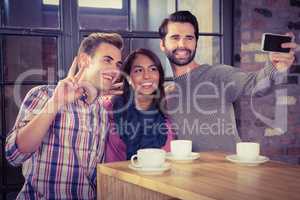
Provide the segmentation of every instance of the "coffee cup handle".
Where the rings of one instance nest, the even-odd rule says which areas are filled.
[[[137,164],[137,162],[133,159],[137,158],[137,154],[136,154],[132,156],[131,159],[131,164],[135,167],[141,167],[141,165]]]

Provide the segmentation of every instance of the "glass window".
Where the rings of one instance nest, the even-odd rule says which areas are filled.
[[[2,146],[2,142],[3,144],[5,143],[4,132],[2,124],[2,98],[0,98],[0,172],[1,170],[0,177],[0,186],[2,189],[3,181],[3,177],[4,173],[2,173],[3,171],[3,164],[2,159],[5,159],[3,154],[2,153],[2,148],[4,148],[4,146]],[[2,94],[0,90],[0,97],[2,97]],[[1,198],[1,192],[0,193],[0,200]],[[1,188],[0,190],[1,191]]]
[[[56,80],[58,55],[57,54],[57,39],[54,37],[41,37],[19,36],[5,36],[3,41],[4,59],[4,79],[7,81],[15,81],[19,82],[28,81],[46,81],[53,82]]]
[[[20,167],[15,167],[11,165],[5,160],[6,166],[7,166],[6,171],[7,176],[6,177],[6,181],[8,185],[20,185],[24,183],[24,178],[22,174],[22,168]]]
[[[130,52],[130,43],[131,39],[125,38],[123,38],[123,44],[122,59],[123,63],[125,59],[129,54]]]
[[[122,9],[123,5],[123,0],[104,1],[102,0],[98,1],[92,0],[78,0],[78,3],[79,7],[99,8],[109,8],[118,9]],[[43,0],[43,4],[48,5],[59,5],[59,0]]]
[[[192,12],[197,18],[199,26],[199,32],[218,33],[220,32],[220,0],[178,0],[178,10],[188,10]]]
[[[1,186],[0,192],[1,190],[2,192],[3,180],[3,174],[5,174],[1,172],[3,172],[2,159],[3,158],[4,158],[2,155],[2,139],[1,137],[0,150],[0,159],[1,157],[0,162],[0,171],[1,169],[0,178],[0,188]],[[0,193],[1,196],[1,192]],[[1,200],[1,197],[0,198]]]
[[[8,192],[6,195],[6,199],[8,200],[17,199],[18,193],[20,192]]]
[[[46,5],[59,5],[59,0],[43,0],[43,4]]]
[[[59,11],[58,6],[48,5],[49,4],[44,4],[42,0],[28,0],[24,1],[16,0],[4,0],[5,14],[5,18],[4,22],[5,26],[24,27],[34,27],[55,28],[59,28]]]
[[[173,0],[163,0],[165,1],[157,0],[132,0],[131,3],[131,28],[132,30],[141,31],[158,31],[158,29],[163,19],[167,17],[167,16],[175,11],[175,1]]]
[[[36,87],[33,85],[25,85],[23,86],[19,85],[16,85],[12,86],[5,86],[5,114],[7,133],[12,129],[16,119],[21,104],[25,96],[31,88]],[[11,166],[7,161],[5,161],[7,168],[6,174],[8,174],[8,176],[6,176],[6,180],[9,185],[14,184],[19,184],[19,185],[24,183],[24,178],[22,174],[22,170],[21,167],[16,168],[16,167]]]
[[[170,65],[167,58],[164,53],[160,50],[160,39],[154,39],[139,38],[135,39],[132,39],[131,43],[132,49],[133,50],[134,50],[138,48],[144,48],[152,50],[159,58],[165,70],[165,77],[172,77],[173,75]]]
[[[88,29],[109,30],[128,30],[128,14],[127,1],[121,0],[108,1],[82,0],[78,0],[79,8],[79,23],[81,29]]]
[[[4,142],[4,138],[2,126],[2,117],[0,116],[0,172],[1,170],[0,177],[0,186],[2,189],[3,181],[3,172],[2,174],[3,170],[2,159],[4,159],[4,155],[2,155],[2,148],[4,148],[4,146],[2,146],[2,143],[6,143]],[[0,115],[2,113],[2,109],[1,108],[2,106],[0,106]],[[0,102],[1,104],[1,100],[0,98]],[[1,195],[1,191],[0,194]],[[1,197],[0,198],[1,200]]]
[[[1,140],[0,138],[0,144],[1,142],[3,138],[2,138],[4,134],[3,131],[2,119],[2,115],[3,111],[2,110],[2,97],[1,99],[2,95],[1,90],[0,91],[0,96],[1,94],[0,99],[0,136]],[[1,159],[0,160],[0,166],[1,164]],[[0,87],[2,87],[1,85]],[[1,151],[0,153],[1,154]],[[0,157],[1,158],[1,156]]]
[[[84,7],[97,8],[101,8],[118,9],[122,9],[123,7],[123,1],[121,0],[105,1],[86,0],[80,0],[78,1],[79,7]]]
[[[8,133],[13,127],[19,110],[24,98],[30,89],[36,86],[37,85],[8,85],[10,86],[5,86],[5,111],[5,115],[6,129]]]
[[[34,87],[34,85],[23,85],[25,86],[17,85],[13,85],[11,86],[5,86],[5,114],[7,133],[12,129],[16,119],[21,104],[25,96],[28,92],[30,89]],[[5,161],[7,168],[6,174],[8,174],[8,176],[6,176],[6,180],[9,185],[14,184],[19,185],[24,183],[24,178],[22,174],[22,170],[21,167],[16,168],[16,167],[11,166],[7,161]]]
[[[207,36],[200,36],[198,40],[196,56],[195,59],[197,63],[202,64],[216,64],[221,62],[221,56],[220,51],[221,47],[220,46],[220,42],[221,42],[219,37]]]

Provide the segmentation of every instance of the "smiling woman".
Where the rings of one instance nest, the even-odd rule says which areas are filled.
[[[136,94],[146,95],[150,95],[154,93],[156,90],[158,86],[159,82],[159,72],[158,68],[153,62],[150,58],[144,55],[138,55],[133,63],[133,66],[130,71],[130,75],[132,82],[132,87],[136,90]]]
[[[147,148],[162,148],[169,151],[170,142],[174,137],[173,131],[171,129],[170,121],[164,112],[165,102],[165,95],[163,86],[164,80],[164,74],[162,66],[157,56],[152,51],[145,49],[138,49],[134,51],[125,59],[122,70],[123,74],[129,75],[129,78],[125,78],[124,81],[123,95],[119,97],[114,97],[111,102],[105,102],[107,109],[112,111],[110,117],[110,121],[111,127],[108,139],[106,153],[106,162],[116,161],[130,159],[132,155],[136,154],[138,149]]]

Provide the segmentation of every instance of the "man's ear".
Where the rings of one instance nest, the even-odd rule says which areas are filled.
[[[165,47],[163,39],[161,39],[160,42],[160,48],[162,52],[165,52]]]
[[[91,61],[91,58],[88,54],[84,53],[80,53],[78,57],[78,64],[80,68],[83,67],[87,67],[89,66]]]

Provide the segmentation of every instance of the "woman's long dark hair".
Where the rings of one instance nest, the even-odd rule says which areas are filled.
[[[134,51],[128,55],[124,62],[122,66],[122,72],[127,75],[130,75],[131,69],[134,61],[137,57],[138,55],[142,55],[146,56],[153,61],[154,65],[157,67],[159,74],[159,79],[158,88],[154,96],[154,104],[156,108],[157,108],[159,112],[164,113],[165,109],[165,93],[163,83],[164,85],[164,71],[161,63],[157,55],[150,50],[142,48],[139,48]],[[124,80],[123,97],[125,101],[126,102],[130,101],[133,96],[131,92],[130,85],[127,78],[123,78],[123,82]]]

